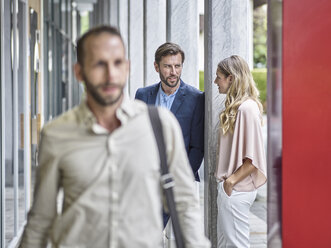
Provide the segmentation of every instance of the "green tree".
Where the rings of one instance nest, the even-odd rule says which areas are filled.
[[[89,28],[89,17],[88,12],[84,12],[83,14],[82,12],[81,19],[81,34],[85,33]]]
[[[253,35],[254,57],[254,67],[264,68],[266,67],[267,57],[267,43],[266,45],[267,39],[267,11],[266,4],[254,9],[253,16]]]

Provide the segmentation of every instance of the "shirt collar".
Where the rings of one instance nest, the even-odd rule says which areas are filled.
[[[159,85],[159,94],[164,98],[169,98],[174,97],[177,93],[180,87],[180,84],[179,86],[173,94],[169,95],[168,95],[163,91],[162,86],[162,81]],[[181,83],[180,81],[179,84]]]
[[[108,130],[107,130],[98,124],[96,118],[93,113],[90,109],[87,104],[86,99],[83,99],[78,108],[78,114],[82,123],[87,126],[87,128],[91,130],[95,133],[98,134],[102,134],[109,133]],[[120,120],[121,124],[121,125],[125,125],[128,121],[130,119],[136,115],[136,112],[132,104],[132,101],[124,94],[123,100],[121,104],[117,110],[116,111],[116,115],[119,120]]]

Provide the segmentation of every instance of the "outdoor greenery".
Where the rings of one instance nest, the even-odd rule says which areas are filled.
[[[204,71],[199,71],[199,89],[202,91],[204,91]]]
[[[266,5],[264,5],[255,9],[254,8],[253,19],[253,35],[254,57],[254,67],[260,68],[264,68],[266,67],[267,55],[267,47],[266,43],[267,39],[267,12]]]
[[[253,77],[258,89],[259,89],[260,95],[260,99],[262,103],[264,108],[264,112],[266,112],[267,91],[267,69],[265,68],[254,68],[252,72]]]
[[[265,68],[254,68],[252,72],[253,77],[258,89],[259,89],[260,93],[260,99],[264,107],[264,111],[266,111],[267,87],[267,69]],[[201,71],[199,73],[199,87],[201,91],[204,91],[204,73],[205,72]]]
[[[81,32],[82,34],[86,32],[88,30],[89,26],[89,17],[88,12],[86,12],[82,14],[81,17]]]

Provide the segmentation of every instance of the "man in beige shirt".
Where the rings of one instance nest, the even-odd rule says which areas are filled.
[[[92,29],[80,38],[77,44],[77,56],[78,62],[75,66],[75,74],[78,80],[85,82],[86,92],[86,100],[76,107],[46,125],[42,131],[38,172],[33,205],[29,213],[27,225],[22,238],[21,247],[46,247],[48,240],[56,247],[85,248],[89,247],[98,248],[115,247],[150,248],[162,247],[162,192],[160,184],[160,162],[156,143],[145,104],[139,101],[131,101],[122,94],[129,69],[129,63],[125,57],[125,50],[121,36],[115,28],[103,26]],[[175,181],[174,193],[176,205],[186,247],[210,247],[209,241],[204,236],[198,201],[194,193],[194,177],[187,158],[180,128],[174,116],[165,109],[159,109],[160,117],[163,125],[169,169]],[[62,187],[64,194],[62,214],[57,215],[57,194]]]

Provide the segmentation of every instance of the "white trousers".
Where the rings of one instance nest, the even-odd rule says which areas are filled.
[[[249,218],[250,208],[254,201],[256,197],[257,191],[255,190],[251,192],[241,192],[233,190],[231,196],[229,196],[224,192],[223,181],[217,184],[218,191],[217,204],[218,208],[217,231],[218,238],[217,243],[217,248],[243,248],[250,247],[250,243],[249,236],[250,233],[249,228]]]

